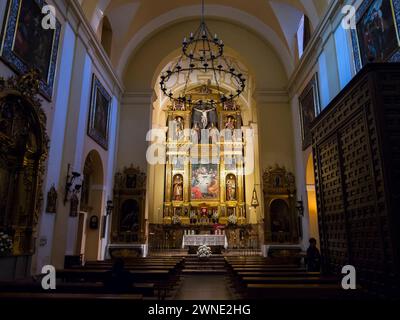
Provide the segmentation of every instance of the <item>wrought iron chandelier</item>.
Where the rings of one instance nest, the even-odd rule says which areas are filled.
[[[227,103],[231,103],[242,94],[245,88],[246,78],[224,57],[224,44],[217,34],[213,34],[207,26],[204,17],[204,0],[202,0],[202,12],[200,25],[195,32],[190,33],[189,38],[185,37],[182,44],[182,54],[174,65],[165,72],[161,74],[160,86],[165,96],[169,97],[172,102],[179,104],[183,104],[190,107],[197,105],[207,105],[212,108],[218,105],[223,105]],[[193,101],[188,93],[191,77],[194,72],[200,72],[212,74],[211,84],[217,89],[218,97],[215,101],[213,98],[206,98],[200,101]],[[168,85],[174,78],[178,79],[183,76],[185,82],[183,90],[179,90],[179,92],[175,92]],[[220,87],[220,79],[230,77],[231,84],[234,89],[229,92],[223,93]]]

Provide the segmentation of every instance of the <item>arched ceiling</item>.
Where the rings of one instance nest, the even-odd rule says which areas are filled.
[[[149,38],[164,28],[173,24],[198,17],[201,11],[200,0],[85,0],[81,2],[83,10],[95,31],[97,33],[102,17],[107,15],[112,25],[114,37],[112,54],[111,59],[119,74],[123,74],[125,67],[133,53]],[[226,20],[241,26],[255,33],[271,45],[281,59],[286,68],[286,72],[290,74],[294,67],[294,38],[301,15],[305,14],[310,18],[312,30],[316,28],[325,11],[330,0],[205,0],[206,7],[205,12],[207,18]],[[186,34],[192,30],[182,30],[182,37]]]

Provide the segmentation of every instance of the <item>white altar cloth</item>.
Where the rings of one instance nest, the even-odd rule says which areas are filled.
[[[228,247],[228,243],[226,235],[184,235],[183,238],[182,244],[182,248],[185,248],[185,246],[199,246],[204,244],[208,246],[224,246],[225,249],[229,248]]]

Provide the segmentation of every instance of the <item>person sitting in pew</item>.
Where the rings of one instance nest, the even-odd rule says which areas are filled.
[[[123,258],[117,258],[114,263],[111,271],[108,271],[105,276],[104,285],[108,291],[115,293],[126,293],[132,291],[133,281],[132,276],[129,271],[125,269],[125,264]]]
[[[310,244],[306,255],[305,262],[307,266],[307,271],[310,272],[319,272],[321,267],[321,256],[319,251],[317,247],[316,248],[317,242],[315,238],[310,238],[309,243]]]

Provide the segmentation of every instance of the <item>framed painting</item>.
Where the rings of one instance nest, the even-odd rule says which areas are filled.
[[[311,130],[311,123],[315,120],[316,116],[319,112],[319,104],[317,78],[317,74],[315,74],[311,81],[308,84],[301,94],[299,99],[301,128],[303,150],[307,149],[311,145],[312,141]]]
[[[102,147],[106,150],[108,150],[109,130],[110,115],[111,105],[111,97],[95,75],[93,75],[92,88],[90,107],[89,118],[88,131],[88,135]]]
[[[9,2],[7,19],[5,23],[1,48],[1,58],[12,68],[18,73],[22,74],[27,73],[30,69],[34,69],[38,70],[41,77],[40,86],[40,92],[47,100],[51,100],[53,93],[54,81],[56,69],[59,40],[60,36],[61,24],[56,20],[56,29],[44,29],[42,26],[42,21],[45,16],[42,12],[42,8],[47,4],[42,0],[10,0]]]
[[[191,170],[191,200],[215,200],[219,199],[219,175],[218,164],[193,164]]]
[[[399,49],[400,41],[396,16],[395,14],[393,0],[369,0],[366,6],[360,14],[357,24],[357,36],[360,62],[363,66],[369,62],[382,62],[386,61]]]

